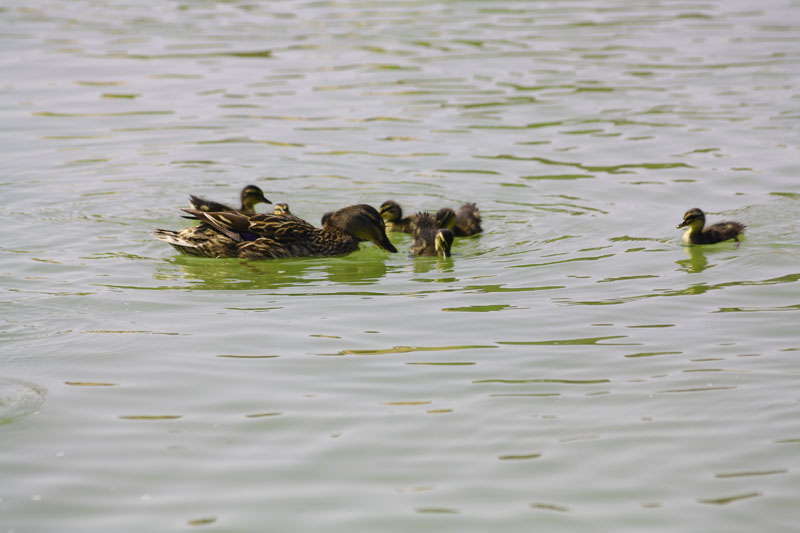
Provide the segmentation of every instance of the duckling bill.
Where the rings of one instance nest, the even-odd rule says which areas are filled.
[[[182,253],[190,255],[221,258],[226,257],[258,259],[317,256],[336,256],[350,253],[358,249],[360,241],[371,241],[381,248],[393,253],[397,251],[386,235],[384,222],[377,211],[369,205],[361,204],[344,208],[329,214],[326,218],[322,228],[317,228],[305,221],[292,215],[259,214],[251,215],[233,212],[209,212],[193,209],[183,210],[201,221],[200,225],[176,231],[159,229],[154,232],[154,237],[168,243]]]
[[[705,227],[705,214],[700,208],[691,208],[684,215],[683,220],[676,228],[689,228],[682,236],[682,242],[687,245],[692,244],[712,244],[735,238],[738,242],[740,236],[742,236],[746,226],[738,222],[732,221],[724,221]]]
[[[454,239],[453,233],[448,229],[440,229],[437,225],[435,218],[428,213],[420,213],[416,214],[414,228],[412,233],[413,237],[413,241],[410,250],[410,254],[416,256],[439,256],[450,257],[452,244]]]

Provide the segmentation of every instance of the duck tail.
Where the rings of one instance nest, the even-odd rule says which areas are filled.
[[[189,241],[179,236],[177,231],[171,230],[157,229],[153,232],[153,236],[157,239],[169,244],[182,253],[189,255],[202,255],[199,251],[196,244]]]
[[[207,212],[199,210],[185,208],[181,210],[197,219],[209,225],[218,231],[224,234],[236,242],[240,242],[244,239],[237,229],[241,230],[245,230],[249,229],[249,220],[247,216],[241,214],[230,212]]]

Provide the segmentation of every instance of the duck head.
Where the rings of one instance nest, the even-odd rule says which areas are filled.
[[[402,209],[398,203],[392,200],[388,200],[381,205],[379,212],[381,217],[387,222],[394,222],[399,221],[402,217]]]
[[[451,249],[454,239],[454,234],[448,229],[438,229],[435,239],[435,249],[437,254],[446,257],[450,257],[451,253]]]
[[[686,211],[683,217],[683,220],[676,228],[690,227],[694,232],[702,229],[705,224],[705,216],[702,210],[698,208],[693,208]]]
[[[260,203],[265,203],[269,204],[271,203],[264,195],[262,190],[258,187],[254,185],[248,185],[241,190],[241,200],[242,204],[246,209],[250,210],[254,209],[254,206]]]
[[[274,204],[274,209],[273,214],[278,215],[290,215],[291,213],[289,207],[287,203],[276,203],[278,204]]]
[[[447,229],[452,231],[456,224],[456,214],[454,210],[450,208],[442,208],[437,211],[435,218],[437,227]]]
[[[344,208],[332,213],[326,213],[322,218],[323,225],[329,225],[351,235],[361,241],[371,241],[381,248],[393,253],[398,251],[388,239],[385,230],[385,224],[378,211],[365,203]]]

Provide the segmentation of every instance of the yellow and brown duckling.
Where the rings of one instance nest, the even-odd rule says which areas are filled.
[[[258,187],[254,185],[246,185],[240,193],[241,207],[237,208],[213,201],[204,199],[194,195],[190,195],[190,204],[192,209],[205,212],[237,212],[247,214],[256,214],[255,205],[262,203],[271,203],[264,195],[262,190]]]
[[[278,203],[274,204],[273,214],[278,215],[290,215],[292,214],[287,203]]]
[[[358,249],[360,241],[372,241],[378,246],[390,252],[398,252],[386,236],[384,223],[377,211],[369,205],[362,204],[346,207],[327,215],[322,228],[316,228],[307,222],[292,215],[261,214],[249,215],[233,212],[207,212],[194,209],[183,210],[201,221],[201,225],[176,231],[159,229],[153,234],[157,239],[167,242],[182,253],[205,257],[232,257],[256,259],[316,256],[336,256],[350,253]]]
[[[453,233],[448,229],[440,229],[438,226],[434,217],[428,213],[421,212],[416,214],[413,232],[412,231],[413,239],[410,249],[410,254],[416,256],[439,256],[450,257],[452,244],[454,239]]]
[[[288,203],[278,203],[274,205],[273,214],[276,215],[281,215],[298,221],[302,223],[306,223],[307,222],[303,219],[294,215],[290,210]]]
[[[691,208],[684,214],[683,221],[675,228],[690,228],[682,235],[682,242],[685,244],[712,244],[731,239],[739,240],[746,227],[745,225],[734,221],[726,221],[713,224],[705,228],[705,214],[700,208]]]
[[[381,216],[385,222],[387,231],[392,232],[412,233],[414,225],[414,215],[404,218],[401,206],[396,202],[392,200],[388,200],[381,205],[379,211]]]
[[[475,203],[463,203],[456,212],[450,208],[442,208],[437,212],[435,217],[437,225],[441,228],[445,228],[451,230],[455,236],[459,237],[470,236],[482,232],[481,221],[481,216]]]

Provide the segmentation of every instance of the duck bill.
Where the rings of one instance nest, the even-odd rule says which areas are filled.
[[[435,247],[438,255],[445,257],[450,257],[451,253],[451,248],[450,243],[440,234],[436,235]]]
[[[684,221],[675,227],[677,228],[675,229],[679,229],[685,227],[689,225],[689,223],[688,221]]]
[[[259,199],[262,203],[271,204],[273,203],[268,199],[264,196],[262,194],[259,198]]]
[[[381,238],[373,241],[376,245],[383,249],[393,253],[397,253],[397,250],[393,244],[389,240],[384,234]]]

